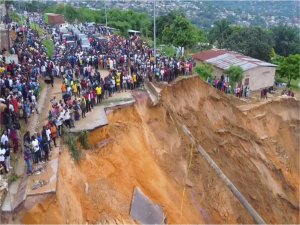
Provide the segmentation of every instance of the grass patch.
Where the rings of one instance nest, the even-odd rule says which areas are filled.
[[[47,50],[47,54],[50,59],[52,59],[54,52],[54,45],[52,40],[50,39],[45,39],[47,40],[43,40],[42,43],[46,48]]]
[[[81,145],[84,149],[90,149],[91,146],[90,145],[88,139],[88,133],[87,131],[84,131],[80,132],[80,133],[78,137],[78,140]]]
[[[76,139],[74,134],[70,133],[69,129],[64,126],[63,127],[63,131],[62,138],[64,143],[68,145],[69,148],[68,148],[74,161],[77,163],[79,162],[81,155],[81,154],[78,148],[76,143]]]
[[[21,176],[19,176],[13,171],[8,175],[8,179],[7,177],[8,181],[9,185],[10,184],[18,180]]]

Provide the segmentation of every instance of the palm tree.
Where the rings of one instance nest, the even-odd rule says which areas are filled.
[[[285,56],[285,57],[291,54],[299,53],[299,34],[298,29],[294,27],[291,27],[281,24],[280,25],[271,29],[274,35],[275,47],[275,52],[280,55]]]
[[[209,35],[209,39],[212,44],[217,43],[217,47],[221,49],[223,48],[226,40],[230,34],[231,34],[232,30],[230,26],[230,22],[228,20],[224,19],[214,22],[214,27],[210,30]]]

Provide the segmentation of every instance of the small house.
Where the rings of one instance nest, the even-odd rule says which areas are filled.
[[[214,70],[214,76],[220,78],[230,66],[240,66],[244,73],[244,77],[242,83],[245,86],[249,86],[251,90],[258,90],[264,88],[273,86],[275,79],[276,65],[246,56],[236,52],[226,50],[216,49],[212,49],[210,50],[204,51],[194,54],[193,57],[196,63],[206,63],[212,65]]]

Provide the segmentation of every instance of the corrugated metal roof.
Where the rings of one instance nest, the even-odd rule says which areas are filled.
[[[235,52],[232,52],[224,50],[214,49],[216,50],[210,50],[198,53],[194,55],[194,58],[211,64],[217,67],[225,70],[229,68],[229,67],[233,65],[236,66],[240,66],[243,70],[244,71],[255,68],[259,66],[274,67],[276,67],[276,65],[246,56],[243,55]]]

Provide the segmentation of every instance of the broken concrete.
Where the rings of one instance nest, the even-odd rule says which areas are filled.
[[[134,189],[133,198],[131,206],[130,214],[131,218],[137,221],[142,224],[163,224],[165,219],[165,217],[162,208],[158,205],[154,203],[138,188],[138,187]]]

